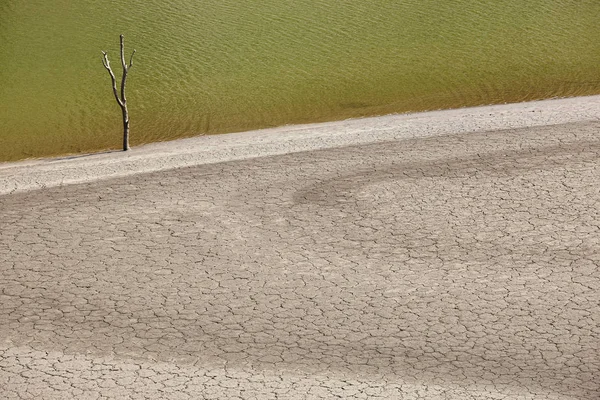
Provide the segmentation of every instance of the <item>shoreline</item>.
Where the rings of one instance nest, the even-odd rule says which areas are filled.
[[[149,144],[138,146],[127,152],[114,151],[49,158],[0,163],[0,195],[95,181],[193,166],[338,147],[433,136],[553,125],[600,120],[600,95],[590,96],[435,111],[407,114],[399,114],[302,125],[290,125],[274,128],[218,135],[203,136]]]

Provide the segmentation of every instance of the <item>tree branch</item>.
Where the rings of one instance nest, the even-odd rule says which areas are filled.
[[[127,65],[125,61],[124,50],[124,36],[122,33],[120,36],[120,47],[121,61],[124,72],[127,70]]]
[[[132,67],[131,66],[133,65],[133,57],[136,52],[136,50],[134,49],[131,55],[129,63],[128,69]]]
[[[122,104],[126,105],[126,94],[125,94],[127,74],[128,72],[128,68],[125,60],[124,45],[124,35],[120,34],[120,53],[123,72],[121,84],[121,100]]]
[[[116,100],[121,107],[125,106],[124,105],[124,104],[121,100],[118,95],[117,87],[116,78],[111,68],[107,53],[104,51],[102,51],[103,57],[103,64],[105,68],[109,73],[111,78],[113,91]]]

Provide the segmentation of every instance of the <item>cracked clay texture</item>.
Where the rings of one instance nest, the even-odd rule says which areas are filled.
[[[600,123],[590,122],[535,128],[412,139],[214,164],[0,196],[0,398],[5,399],[568,399],[600,399]]]

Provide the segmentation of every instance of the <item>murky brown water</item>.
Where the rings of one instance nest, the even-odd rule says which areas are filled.
[[[378,1],[289,0],[205,1],[78,1],[6,0],[0,3],[0,161],[120,147],[120,112],[112,96],[108,74],[102,67],[100,49],[108,50],[116,65],[119,33],[125,33],[127,50],[137,49],[135,64],[130,73],[128,95],[132,126],[132,145],[194,135],[246,130],[261,127],[371,115],[600,93],[600,2],[593,0],[530,0],[459,0],[444,3],[436,0]]]

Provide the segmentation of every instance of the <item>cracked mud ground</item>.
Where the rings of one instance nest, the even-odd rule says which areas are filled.
[[[577,124],[407,140],[208,165],[0,197],[0,397],[4,399],[326,399],[600,399],[600,123]]]

